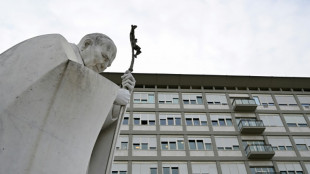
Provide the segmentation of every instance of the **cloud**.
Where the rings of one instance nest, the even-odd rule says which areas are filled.
[[[59,33],[65,36],[69,42],[77,43],[84,34],[95,32],[102,32],[110,36],[118,46],[118,54],[116,59],[109,71],[123,72],[129,67],[131,58],[129,38],[130,24],[138,25],[136,32],[138,43],[142,48],[142,53],[135,62],[134,72],[159,73],[204,74],[244,75],[283,76],[310,76],[309,65],[310,52],[308,48],[310,43],[310,37],[308,33],[310,25],[307,21],[310,16],[310,2],[301,0],[291,1],[287,0],[257,1],[242,0],[234,1],[222,0],[218,1],[208,0],[196,0],[192,1],[180,0],[158,1],[153,0],[147,1],[138,0],[92,1],[63,1],[59,0],[47,1],[37,1],[33,0],[27,1],[6,0],[1,7],[0,28],[1,36],[0,53],[13,45],[33,36],[49,33]]]

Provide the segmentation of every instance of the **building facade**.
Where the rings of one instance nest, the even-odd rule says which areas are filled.
[[[129,107],[122,121],[121,131],[117,142],[114,161],[112,168],[112,174],[257,174],[261,173],[302,174],[310,173],[310,78],[276,77],[226,76],[204,75],[143,74],[134,74],[137,83],[131,98]],[[118,84],[121,84],[120,73],[103,73],[104,76]]]

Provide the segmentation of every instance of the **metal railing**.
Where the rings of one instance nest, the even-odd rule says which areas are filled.
[[[261,120],[240,120],[238,124],[239,131],[242,127],[264,127],[263,121]]]
[[[233,101],[233,105],[237,105],[235,104],[239,105],[243,105],[241,104],[248,105],[256,105],[256,103],[254,99],[234,99]]]
[[[248,145],[246,146],[245,151],[247,155],[251,152],[274,152],[274,151],[271,145],[270,144],[267,144],[263,145]]]

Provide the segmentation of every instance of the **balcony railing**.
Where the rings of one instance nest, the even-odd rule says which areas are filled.
[[[265,127],[262,120],[240,120],[239,124],[238,122],[238,127],[241,133],[258,134],[263,133],[265,129]]]
[[[255,111],[256,107],[257,109],[257,104],[256,104],[254,99],[234,99],[233,102],[233,107],[235,111]]]
[[[267,144],[269,145],[248,145],[245,150],[245,151],[247,155],[248,159],[271,159],[274,155],[275,153],[271,145]]]

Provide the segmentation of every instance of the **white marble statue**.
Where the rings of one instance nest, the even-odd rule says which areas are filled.
[[[122,77],[122,84],[125,89],[120,88],[109,80],[98,74],[110,66],[116,55],[116,47],[110,38],[102,34],[95,33],[84,36],[78,45],[68,43],[65,38],[57,34],[44,35],[29,39],[14,46],[0,55],[0,173],[7,174],[95,174],[110,173],[116,139],[119,132],[119,121],[116,121],[124,112],[135,84],[135,80],[128,70]]]

